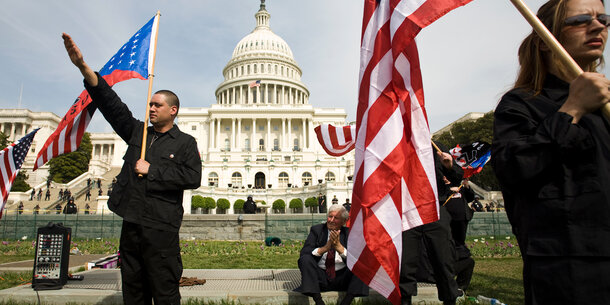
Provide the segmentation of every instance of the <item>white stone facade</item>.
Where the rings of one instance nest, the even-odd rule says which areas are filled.
[[[284,199],[288,213],[289,201],[294,198],[306,199],[322,193],[327,196],[328,204],[335,195],[341,204],[351,197],[351,177],[354,167],[354,152],[338,158],[327,155],[318,142],[313,129],[323,123],[346,125],[346,111],[339,108],[314,108],[309,102],[309,90],[301,81],[301,70],[294,58],[291,49],[282,38],[272,32],[269,25],[270,16],[263,1],[256,15],[256,28],[238,42],[223,72],[224,80],[215,91],[216,103],[210,107],[192,108],[183,107],[179,111],[177,122],[180,129],[196,138],[202,161],[202,186],[185,194],[185,212],[190,213],[190,196],[198,194],[215,198],[226,198],[232,205],[236,199],[245,199],[250,194],[263,208],[262,201],[269,208],[276,199]],[[24,135],[34,127],[44,127],[38,134],[32,147],[32,152],[24,165],[24,170],[32,169],[37,150],[57,127],[60,117],[51,113],[34,113],[27,110],[0,110],[0,125],[3,130],[11,131],[11,135]],[[93,176],[101,176],[110,169],[120,167],[127,147],[123,140],[114,133],[90,133],[93,147],[90,171]],[[48,172],[46,164],[39,173],[30,178],[30,185],[37,185],[45,181]]]

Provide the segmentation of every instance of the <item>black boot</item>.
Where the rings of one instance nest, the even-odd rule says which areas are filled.
[[[350,305],[353,299],[354,299],[354,295],[350,293],[347,293],[343,300],[340,303],[340,305]]]
[[[322,298],[320,293],[315,293],[311,295],[316,305],[326,305]]]
[[[409,295],[405,296],[402,296],[401,299],[401,305],[412,305],[412,301],[411,296],[407,296]]]

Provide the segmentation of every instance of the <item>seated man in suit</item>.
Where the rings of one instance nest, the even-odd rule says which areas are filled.
[[[317,305],[324,305],[320,291],[347,291],[346,296],[338,305],[349,305],[355,296],[367,296],[369,288],[346,267],[348,229],[344,226],[349,216],[345,208],[341,205],[330,205],[327,214],[327,222],[312,226],[300,254],[298,264],[301,274],[301,286],[294,290],[312,297]]]

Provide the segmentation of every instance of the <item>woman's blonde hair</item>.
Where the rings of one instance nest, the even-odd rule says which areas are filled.
[[[550,62],[556,66],[560,74],[567,75],[567,69],[555,55],[550,55],[550,52],[543,51],[541,47],[544,43],[535,31],[532,31],[523,41],[520,46],[518,52],[520,68],[516,82],[514,87],[533,90],[536,95],[540,93],[549,69],[547,62]],[[541,6],[536,15],[555,37],[559,38],[564,26],[564,21],[567,16],[566,2],[570,0],[551,0]],[[586,71],[593,72],[604,63],[603,57],[583,68]],[[549,61],[546,60],[548,55],[552,56]],[[605,1],[599,0],[603,3]]]

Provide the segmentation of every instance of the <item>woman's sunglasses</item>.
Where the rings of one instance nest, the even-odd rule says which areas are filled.
[[[607,27],[610,26],[610,15],[604,14],[600,14],[595,17],[591,15],[587,14],[582,14],[584,15],[578,15],[566,18],[564,22],[565,27],[566,26],[579,26],[584,24],[589,25],[591,24],[594,18],[603,25]]]

